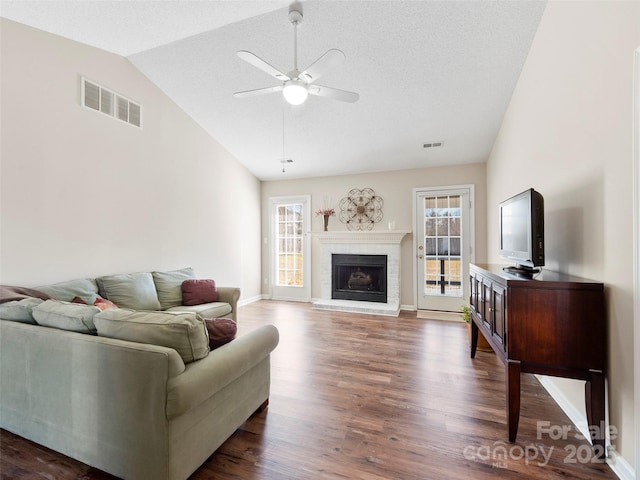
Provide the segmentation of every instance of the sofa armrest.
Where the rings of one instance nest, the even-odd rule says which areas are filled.
[[[233,320],[237,322],[237,306],[241,293],[240,288],[234,287],[217,287],[218,293],[218,301],[230,304],[232,311],[231,316]]]
[[[171,419],[178,416],[203,402],[209,398],[269,356],[276,347],[279,341],[279,333],[276,327],[272,325],[264,325],[243,335],[228,343],[210,352],[207,357],[187,365],[183,373],[170,379],[168,383],[167,410],[167,418]]]

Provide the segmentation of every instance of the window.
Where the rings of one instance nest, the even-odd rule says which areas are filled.
[[[277,206],[277,286],[303,286],[304,273],[303,268],[303,206],[300,202],[293,204],[282,204]]]
[[[432,295],[462,296],[462,262],[461,209],[461,195],[446,195],[428,197],[424,198],[424,211],[425,233],[424,244],[425,294]]]

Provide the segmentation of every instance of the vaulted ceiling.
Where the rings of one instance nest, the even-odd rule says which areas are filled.
[[[301,2],[304,18],[298,29],[298,63],[302,70],[331,48],[340,49],[347,59],[324,74],[318,84],[360,93],[360,100],[351,104],[311,95],[303,105],[294,107],[285,103],[280,93],[240,99],[233,97],[233,92],[278,85],[279,81],[237,57],[237,50],[248,50],[286,74],[294,67],[293,28],[288,18],[289,2],[232,0],[210,1],[87,1],[77,0],[57,1],[2,0],[0,16],[125,56],[260,179],[266,180],[347,174],[483,162],[488,157],[547,2],[539,0],[413,1],[383,0],[309,0]],[[424,148],[424,143],[443,142],[443,147]],[[282,173],[282,158],[293,160]]]

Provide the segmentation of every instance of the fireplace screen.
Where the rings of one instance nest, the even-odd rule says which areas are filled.
[[[338,299],[387,303],[387,255],[382,255],[332,254],[332,299]]]

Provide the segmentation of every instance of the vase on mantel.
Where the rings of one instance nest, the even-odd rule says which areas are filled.
[[[329,219],[330,215],[325,214],[324,216],[323,214],[324,226],[324,231],[328,231],[328,227]]]

